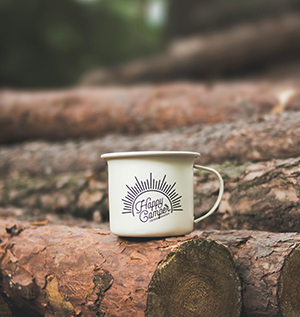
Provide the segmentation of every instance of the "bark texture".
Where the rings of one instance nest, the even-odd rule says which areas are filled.
[[[297,287],[293,287],[294,283],[289,285],[289,281],[282,279],[283,271],[287,278],[293,278],[295,275],[295,271],[286,265],[290,257],[291,251],[295,252],[300,241],[300,237],[299,233],[274,233],[258,231],[245,231],[223,231],[203,232],[201,235],[205,237],[209,236],[227,246],[233,256],[243,283],[243,302],[244,308],[242,316],[257,317],[265,316],[270,317],[281,316],[281,306],[289,305],[290,309],[284,316],[289,317],[297,316],[299,314],[298,305],[300,299]],[[289,288],[291,297],[285,304],[285,297],[278,291],[280,287]],[[293,262],[295,266],[300,267],[299,258]],[[295,282],[299,280],[298,276],[295,280]]]
[[[240,165],[224,164],[219,166],[215,166],[223,175],[225,183],[225,189],[222,201],[217,212],[198,224],[197,227],[203,229],[209,228],[226,230],[229,229],[245,229],[281,232],[300,231],[299,213],[300,211],[300,167],[300,162],[299,158],[294,158],[283,160],[275,160],[253,164],[254,163],[248,163]],[[197,174],[201,177],[196,178],[195,195],[195,214],[198,215],[208,210],[215,200],[217,196],[218,185],[217,180],[209,175]]]
[[[253,163],[249,162],[241,163],[228,162],[213,165],[223,176],[225,185],[224,194],[218,209],[213,215],[196,225],[200,229],[216,229],[220,230],[239,229],[262,230],[275,232],[294,231],[300,231],[300,157],[289,159],[275,160]],[[108,220],[108,208],[107,175],[105,171],[101,172],[94,171],[89,173],[66,173],[44,176],[24,176],[17,174],[13,174],[1,180],[1,201],[3,216],[11,215],[18,219],[35,221],[44,220],[46,216],[51,221],[58,221],[54,216],[65,215],[71,215],[93,221],[97,223]],[[219,184],[217,179],[212,175],[203,172],[195,171],[194,182],[194,202],[195,216],[197,217],[210,209],[217,197]],[[56,215],[49,217],[52,212]]]
[[[1,225],[2,252],[1,265],[3,290],[10,298],[14,304],[35,311],[44,316],[77,316],[81,314],[85,316],[144,316],[147,299],[148,285],[159,262],[177,246],[172,259],[168,260],[169,264],[162,276],[169,274],[168,279],[173,281],[173,285],[169,290],[182,301],[187,303],[186,312],[189,308],[202,309],[199,305],[181,297],[186,295],[185,290],[189,289],[196,297],[200,297],[199,290],[205,291],[209,290],[209,299],[220,289],[231,293],[223,294],[214,300],[219,309],[231,306],[235,316],[239,316],[241,307],[241,292],[240,281],[230,254],[225,248],[212,240],[196,240],[185,245],[181,244],[194,236],[171,238],[163,240],[126,240],[118,238],[107,231],[75,228],[60,226],[36,226],[25,223],[15,223],[2,220]],[[202,256],[202,265],[208,266],[208,260],[215,261],[216,266],[222,265],[224,273],[219,279],[213,276],[216,272],[205,271],[207,278],[213,280],[213,284],[203,278],[195,276],[195,271],[185,273],[185,278],[179,286],[178,281],[178,259],[199,269],[201,265],[196,263],[201,257],[198,253],[203,251],[208,257]],[[153,307],[148,303],[148,315],[153,316]],[[228,313],[224,314],[219,310],[219,316],[233,316]],[[198,316],[197,312],[190,311],[189,316]],[[211,316],[211,312],[207,311],[201,316]],[[152,293],[157,288],[152,285]],[[207,304],[202,300],[202,306]],[[196,279],[197,283],[192,282]]]
[[[39,141],[22,143],[11,146],[5,145],[0,146],[0,177],[4,178],[16,174],[46,177],[61,173],[71,173],[75,175],[84,171],[102,171],[105,167],[105,161],[100,158],[101,154],[109,152],[122,151],[161,150],[187,150],[200,152],[201,156],[195,161],[199,164],[223,163],[228,160],[240,163],[262,161],[300,156],[300,112],[290,112],[286,111],[281,113],[266,115],[254,120],[238,120],[234,122],[209,125],[195,125],[191,127],[184,127],[168,131],[145,134],[134,136],[129,136],[118,134],[112,134],[93,140],[68,141],[52,143]]]
[[[91,85],[107,83],[112,84],[120,83],[155,82],[161,82],[177,79],[206,78],[210,76],[219,78],[227,74],[248,72],[252,67],[257,69],[292,59],[297,59],[300,51],[300,17],[299,13],[293,12],[284,15],[252,22],[237,24],[227,29],[223,28],[214,32],[202,33],[180,40],[171,43],[164,52],[157,56],[105,71],[94,71],[83,78],[83,83]]]
[[[162,276],[166,274],[165,279],[197,290],[200,283],[179,283],[178,274],[172,277],[168,272],[179,267],[184,259],[183,254],[188,254],[187,261],[201,260],[201,255],[193,252],[188,244],[195,246],[207,243],[208,256],[212,262],[221,254],[225,254],[222,265],[232,264],[229,253],[220,244],[226,246],[231,253],[243,283],[243,316],[279,316],[279,307],[285,304],[281,291],[277,294],[279,282],[283,290],[287,285],[286,278],[294,276],[294,271],[286,264],[290,261],[299,267],[299,257],[291,257],[289,261],[289,254],[300,243],[300,235],[296,233],[274,233],[250,231],[196,231],[184,237],[175,237],[157,240],[120,239],[108,231],[61,226],[41,226],[1,219],[1,268],[3,289],[13,303],[47,316],[63,315],[74,316],[81,313],[85,316],[103,315],[108,316],[143,316],[148,303],[148,312],[151,317],[151,304],[156,296]],[[211,294],[211,282],[206,281],[206,288],[202,295]],[[299,295],[295,288],[290,290],[299,301]],[[207,280],[200,272],[197,278]],[[202,316],[212,316],[208,310]],[[182,276],[189,274],[181,268]],[[289,306],[294,307],[295,301],[290,301]],[[231,282],[237,277],[232,270],[234,277]],[[285,316],[294,316],[288,312]],[[208,302],[213,301],[209,295]],[[191,277],[191,282],[197,277]],[[221,314],[217,316],[231,316]],[[196,263],[194,268],[199,268]],[[219,294],[218,298],[224,298]],[[279,277],[284,274],[285,278]]]
[[[61,174],[45,177],[36,177],[12,176],[0,181],[1,186],[0,195],[1,199],[0,208],[0,216],[12,216],[18,219],[36,221],[44,220],[46,217],[55,221],[55,216],[71,215],[89,220],[93,220],[97,223],[108,221],[107,183],[107,177],[106,173],[83,173]],[[51,217],[49,214],[55,215]]]
[[[71,138],[95,138],[112,132],[114,133],[129,134],[168,130],[181,126],[189,126],[197,124],[208,124],[233,121],[244,118],[256,117],[274,111],[286,109],[298,110],[300,106],[299,97],[300,92],[296,82],[275,84],[270,82],[252,83],[246,82],[244,83],[222,83],[211,86],[200,84],[167,84],[159,86],[114,87],[87,89],[83,88],[63,91],[41,92],[25,92],[4,90],[0,92],[0,143],[6,143],[34,139],[63,140]]]

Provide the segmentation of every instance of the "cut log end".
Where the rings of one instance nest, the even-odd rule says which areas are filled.
[[[294,249],[287,258],[283,266],[279,281],[278,290],[278,302],[282,316],[287,317],[295,317],[299,316],[300,308],[300,276],[299,272],[300,262],[300,245]]]
[[[240,316],[241,308],[241,282],[229,251],[221,244],[211,239],[191,239],[166,256],[164,260],[160,262],[155,272],[149,285],[146,316],[150,317],[155,316],[220,316]]]

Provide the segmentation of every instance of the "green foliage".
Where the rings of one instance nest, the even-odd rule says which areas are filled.
[[[150,27],[145,20],[145,7],[150,0],[89,0],[0,0],[0,86],[34,88],[67,86],[75,83],[84,71],[94,68],[111,66],[153,53],[159,49],[161,28]]]

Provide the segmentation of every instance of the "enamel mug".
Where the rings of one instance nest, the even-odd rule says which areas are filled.
[[[110,230],[117,235],[127,237],[160,237],[184,235],[191,232],[194,228],[194,224],[210,216],[217,208],[222,198],[224,186],[221,175],[214,169],[194,164],[194,160],[200,153],[183,151],[141,151],[139,152],[119,152],[103,154],[101,157],[107,161],[108,167],[108,185]],[[194,219],[194,197],[193,168],[213,173],[218,179],[220,184],[218,197],[212,208],[201,217]]]

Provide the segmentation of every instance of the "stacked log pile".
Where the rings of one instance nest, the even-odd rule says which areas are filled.
[[[30,92],[0,91],[0,188],[1,288],[2,296],[0,304],[6,316],[126,316],[295,316],[299,313],[298,275],[300,230],[299,214],[300,184],[300,89],[296,80],[278,83],[266,82],[218,83],[210,87],[203,84],[168,84],[160,86],[112,87],[88,89],[82,88],[57,92]],[[217,212],[199,224],[194,232],[186,236],[152,240],[124,239],[115,236],[108,231],[107,179],[106,164],[100,157],[104,152],[133,150],[188,150],[202,153],[195,163],[212,166],[221,172],[225,182],[224,196]],[[212,205],[218,192],[217,181],[213,176],[195,171],[195,214],[200,215]]]

